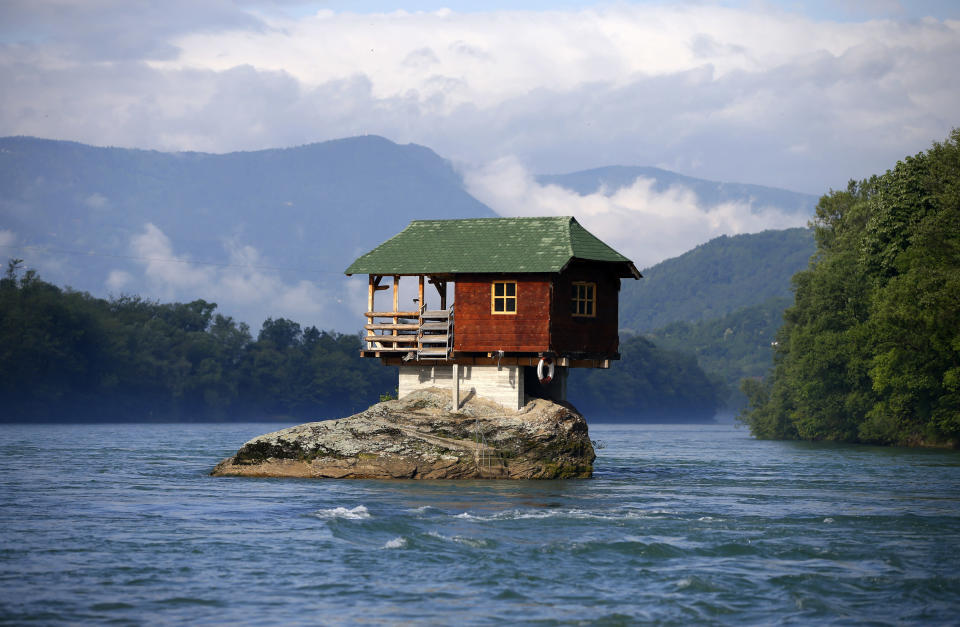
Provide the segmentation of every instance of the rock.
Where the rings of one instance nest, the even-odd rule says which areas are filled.
[[[211,473],[215,476],[232,476],[381,479],[457,479],[480,478],[543,479],[590,477],[595,456],[585,419],[571,406],[537,398],[515,413],[482,398],[472,398],[453,413],[449,391],[433,388],[414,392],[401,399],[378,403],[367,410],[346,418],[308,423],[256,437],[243,445],[235,455],[220,462]]]

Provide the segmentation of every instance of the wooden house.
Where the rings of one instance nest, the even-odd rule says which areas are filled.
[[[642,278],[633,263],[587,231],[573,217],[499,218],[412,221],[403,231],[353,262],[345,274],[368,274],[365,346],[361,356],[381,359],[384,364],[400,367],[399,390],[401,396],[421,386],[451,386],[459,403],[461,389],[517,409],[531,396],[565,400],[568,367],[607,368],[611,360],[619,359],[618,298],[621,278]],[[413,307],[400,308],[400,277],[417,277],[417,292]],[[392,307],[376,307],[377,292],[392,289]],[[439,301],[435,307],[427,306],[430,298]],[[453,299],[447,291],[453,284]]]

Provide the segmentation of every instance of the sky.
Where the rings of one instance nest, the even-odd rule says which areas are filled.
[[[592,2],[539,0],[445,3],[426,1],[315,2],[253,1],[5,0],[0,7],[0,135],[22,134],[126,147],[221,152],[288,146],[368,133],[424,145],[467,168],[513,157],[532,173],[558,173],[608,165],[652,165],[703,178],[771,185],[815,194],[881,170],[947,136],[960,103],[960,3],[882,0],[854,2]]]
[[[775,186],[817,195],[878,172],[948,136],[960,109],[960,2],[924,0],[611,2],[529,0],[470,2],[399,0],[303,2],[276,0],[5,0],[0,5],[0,135],[27,135],[125,147],[222,152],[289,146],[365,134],[427,146],[456,164],[470,192],[502,215],[583,214],[585,225],[649,263],[677,254],[716,235],[800,225],[796,217],[748,207],[701,207],[681,188],[657,195],[643,179],[631,189],[579,198],[536,183],[534,176],[612,165],[655,166],[700,178]]]

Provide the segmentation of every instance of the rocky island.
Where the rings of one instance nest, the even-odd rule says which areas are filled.
[[[585,419],[569,404],[534,398],[516,412],[476,396],[454,410],[449,390],[433,388],[413,392],[399,400],[381,402],[364,411],[345,418],[303,424],[256,437],[242,446],[235,455],[220,462],[210,474],[220,476],[380,479],[464,479],[485,478],[526,479],[590,478],[595,455]]]

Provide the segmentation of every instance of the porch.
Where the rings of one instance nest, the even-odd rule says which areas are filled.
[[[393,275],[392,286],[381,284],[386,275],[369,275],[368,294],[368,310],[365,314],[366,318],[363,357],[400,357],[404,361],[446,361],[452,357],[454,333],[454,306],[447,307],[447,281],[438,277],[418,275],[418,296],[413,299],[418,309],[403,311],[399,310],[400,275]],[[389,311],[375,311],[375,292],[392,288],[393,309]],[[436,287],[440,297],[440,309],[428,309],[425,294],[426,282]]]

